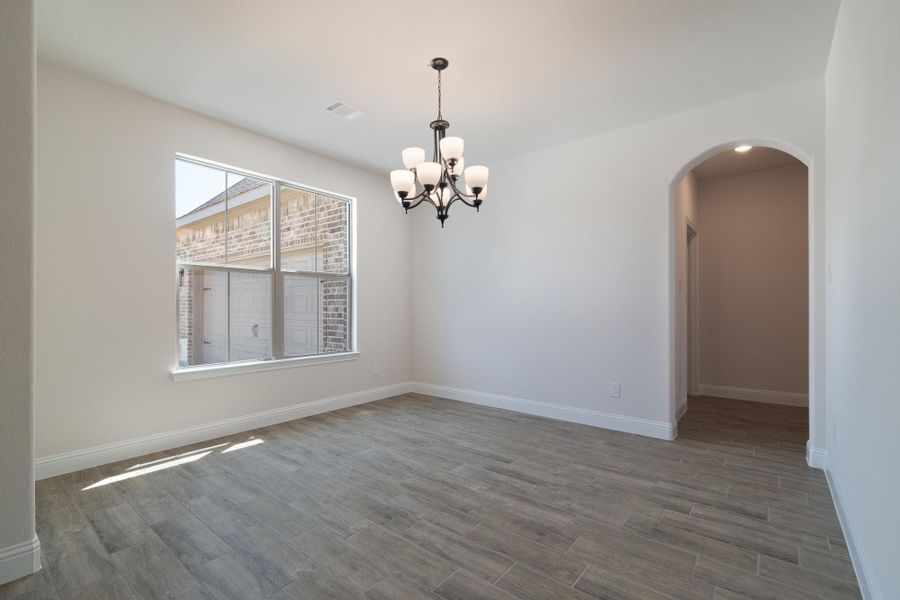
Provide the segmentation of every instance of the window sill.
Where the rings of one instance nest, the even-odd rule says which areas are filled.
[[[252,372],[265,371],[354,360],[359,357],[359,351],[309,356],[280,359],[208,365],[191,367],[179,367],[170,372],[173,381],[178,382],[235,375]]]

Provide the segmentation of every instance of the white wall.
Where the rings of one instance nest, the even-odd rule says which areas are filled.
[[[32,544],[35,530],[32,354],[33,292],[33,260],[35,73],[34,6],[30,0],[0,1],[0,129],[3,138],[0,147],[0,195],[3,217],[0,221],[0,334],[0,472],[0,584],[31,573],[36,567]]]
[[[675,207],[675,247],[676,291],[676,348],[675,352],[676,362],[676,386],[677,392],[676,415],[681,415],[686,410],[689,378],[687,372],[689,364],[689,335],[688,328],[690,321],[688,314],[689,281],[687,275],[688,262],[687,243],[687,223],[690,222],[694,229],[699,228],[698,209],[698,181],[692,170],[678,182],[676,190]]]
[[[900,598],[900,522],[896,503],[900,495],[898,371],[900,364],[900,251],[900,75],[897,65],[900,47],[897,25],[900,21],[900,4],[894,0],[844,0],[841,6],[826,76],[828,165],[827,184],[830,283],[828,287],[828,472],[854,541],[856,570],[870,590],[866,598]]]
[[[732,142],[770,140],[792,148],[812,165],[815,201],[811,206],[816,261],[810,284],[816,290],[814,320],[822,307],[821,280],[823,245],[822,177],[824,100],[822,80],[806,80],[491,164],[490,194],[480,214],[454,207],[445,230],[422,208],[413,213],[413,374],[417,381],[540,402],[550,405],[671,423],[675,413],[674,324],[674,202],[670,186],[686,173],[685,166]],[[819,397],[812,434],[814,446],[824,438],[824,398]],[[814,357],[820,374],[824,336],[818,323]],[[609,398],[609,382],[621,382],[622,398]],[[466,162],[478,162],[474,151]]]
[[[36,256],[36,349],[35,382],[38,461],[45,457],[392,384],[409,381],[409,229],[383,174],[370,173],[43,62],[38,65]],[[357,197],[357,270],[358,360],[196,381],[173,383],[168,372],[177,362],[174,258],[175,254],[174,153],[181,152]],[[372,376],[375,362],[380,366],[380,376]]]
[[[770,392],[769,400],[803,404],[808,390],[808,274],[807,168],[800,163],[790,166],[700,180],[699,188],[700,274],[699,365],[701,385]]]

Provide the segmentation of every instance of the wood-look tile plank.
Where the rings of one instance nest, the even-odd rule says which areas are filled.
[[[499,579],[495,585],[500,588],[523,600],[591,600],[591,596],[581,590],[566,586],[550,579],[520,564],[516,564]]]
[[[366,556],[385,573],[398,573],[425,588],[432,589],[454,572],[458,567],[449,561],[412,542],[408,539],[397,535],[378,525],[374,525],[348,538],[348,543]]]
[[[230,552],[204,563],[191,566],[191,571],[197,579],[201,581],[214,597],[223,600],[263,600],[268,596],[278,591],[279,587],[269,580],[260,570],[255,568],[253,564],[247,563],[238,553]]]
[[[676,527],[664,522],[640,516],[631,515],[624,525],[625,529],[639,533],[658,542],[690,552],[704,555],[726,564],[754,573],[757,569],[758,555],[755,551],[748,550],[717,539],[682,528]]]
[[[659,542],[654,539],[626,530],[618,529],[579,517],[571,526],[571,530],[577,533],[577,539],[565,553],[590,563],[599,562],[610,556],[631,555],[650,562],[678,575],[689,575],[696,559],[695,554]]]
[[[184,512],[170,519],[155,524],[151,527],[180,560],[187,566],[198,565],[228,553],[232,549],[227,544],[192,513]]]
[[[799,565],[807,569],[856,583],[856,576],[851,561],[848,559],[830,552],[814,550],[801,547],[799,551],[800,557]]]
[[[459,570],[453,574],[433,591],[441,598],[448,600],[521,600],[521,598],[513,595],[485,581],[481,578]]]
[[[383,579],[365,593],[365,597],[369,600],[438,600],[440,597],[433,593],[422,589],[403,579],[396,576],[391,576]]]
[[[346,540],[335,533],[323,527],[316,527],[305,532],[293,540],[302,551],[314,560],[316,567],[313,572],[325,571],[330,575],[323,580],[323,585],[328,584],[334,578],[347,581],[354,590],[361,592],[365,592],[383,578],[386,574],[375,565],[367,551],[361,551],[350,545]],[[318,581],[318,577],[303,575],[312,581]]]
[[[146,523],[130,505],[127,503],[96,511],[85,516],[96,533],[99,540],[107,552],[111,554],[142,542],[147,536],[149,529]]]
[[[65,533],[57,549],[45,554],[44,568],[49,570],[57,594],[63,598],[76,597],[79,588],[113,576],[115,572],[115,568],[108,554],[100,543],[92,529],[87,528]]]
[[[481,546],[473,539],[423,520],[404,531],[401,535],[408,539],[418,546],[448,561],[454,565],[460,566],[466,569],[471,573],[481,576],[491,582],[495,581],[512,566],[513,561],[502,554]]]
[[[694,576],[702,580],[708,581],[717,587],[746,596],[755,600],[814,600],[815,596],[792,589],[780,583],[718,562],[701,556],[697,561],[694,571]]]
[[[594,598],[613,598],[617,600],[670,600],[676,597],[685,597],[664,594],[640,584],[638,579],[627,577],[614,568],[600,567],[593,565],[589,565],[584,574],[580,577],[575,585],[575,589],[582,591]],[[713,588],[709,584],[709,593],[704,595],[699,592],[699,585],[697,594],[688,598],[692,600],[710,600]]]
[[[137,599],[150,600],[180,596],[201,587],[196,579],[178,559],[169,547],[155,535],[150,535],[141,544],[133,546],[112,555],[112,559],[119,573],[127,573],[129,583]]]
[[[283,587],[305,572],[315,569],[314,561],[297,546],[286,538],[272,534],[271,529],[259,523],[223,534],[223,538],[243,560],[246,565],[255,573],[259,573],[278,587]]]
[[[508,531],[494,529],[482,523],[470,531],[466,536],[476,541],[481,546],[506,556],[516,562],[524,564],[548,577],[570,586],[584,570],[586,563],[574,557],[569,556],[532,540]]]
[[[806,591],[823,600],[853,600],[861,598],[856,582],[836,578],[817,572],[812,571],[788,562],[766,556],[760,556],[759,575],[780,582],[786,585]]]

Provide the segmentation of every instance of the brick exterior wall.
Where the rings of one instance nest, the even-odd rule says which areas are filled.
[[[349,206],[347,202],[289,188],[282,188],[280,230],[283,268],[344,274],[349,271],[348,237]],[[177,258],[180,262],[225,264],[227,239],[227,264],[240,265],[269,266],[271,246],[270,198],[267,194],[228,210],[227,236],[223,211],[177,227]],[[320,353],[342,352],[349,349],[349,284],[347,280],[332,280],[321,277],[318,295],[319,324],[317,346]],[[197,348],[196,340],[202,326],[202,280],[202,273],[185,268],[179,276],[178,316],[179,336],[182,345],[180,360],[181,364],[202,364],[201,348]],[[269,278],[260,278],[266,287],[259,295],[269,298]],[[257,188],[244,193],[259,195],[264,188]]]

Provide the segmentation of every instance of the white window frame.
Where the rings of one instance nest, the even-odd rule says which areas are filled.
[[[176,152],[175,159],[266,182],[272,186],[270,211],[271,219],[271,254],[268,268],[185,262],[175,259],[175,316],[175,365],[170,371],[173,381],[184,381],[317,364],[355,360],[359,355],[356,344],[356,261],[355,244],[356,198],[342,194],[270,176]],[[179,366],[179,329],[178,316],[179,272],[183,269],[196,269],[263,274],[270,274],[271,296],[271,326],[272,334],[270,358],[186,366]],[[282,188],[289,188],[347,202],[348,206],[348,272],[344,274],[296,270],[282,270],[280,239],[280,200]],[[348,281],[348,306],[347,319],[348,350],[343,352],[313,354],[288,357],[284,356],[284,275],[300,275],[322,279]],[[230,315],[226,313],[227,326],[226,331],[230,332]],[[226,336],[226,349],[230,352],[230,344]],[[227,204],[225,215],[227,245]]]

